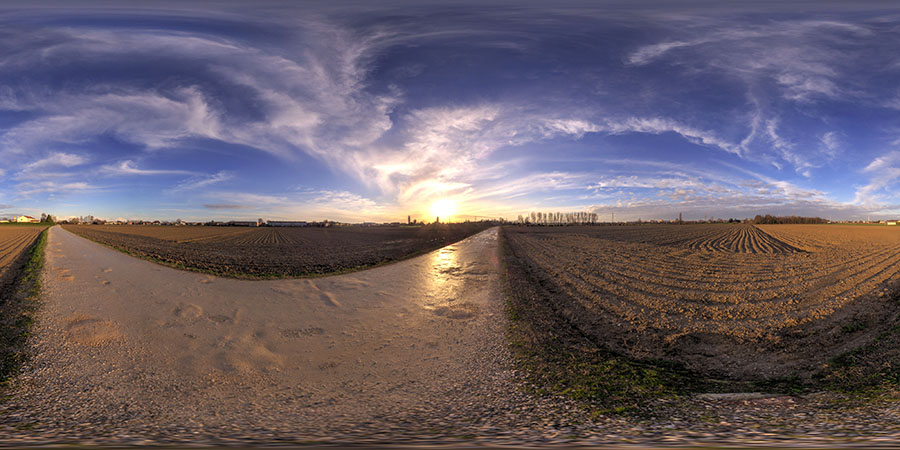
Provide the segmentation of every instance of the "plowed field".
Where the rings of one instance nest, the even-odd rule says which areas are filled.
[[[17,265],[21,262],[21,258],[24,251],[32,245],[43,230],[43,227],[27,226],[4,225],[0,227],[0,296],[4,298],[10,286],[9,286],[17,274],[18,269]]]
[[[171,265],[231,276],[281,277],[302,276],[333,273],[397,260],[455,242],[485,229],[488,225],[474,224],[439,224],[420,227],[358,227],[302,228],[248,227],[85,225],[63,227],[69,231],[98,242]]]
[[[900,270],[900,228],[824,225],[644,225],[615,227],[506,228],[504,232],[514,256],[525,263],[559,313],[602,346],[640,358],[662,358],[684,363],[689,369],[741,379],[809,374],[822,368],[829,358],[864,344],[895,324],[898,308],[892,298]]]

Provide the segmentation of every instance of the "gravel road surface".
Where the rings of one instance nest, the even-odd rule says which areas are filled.
[[[658,417],[639,419],[593,416],[565,400],[530,397],[519,383],[504,336],[506,326],[499,278],[496,229],[491,229],[453,245],[413,259],[357,273],[317,279],[258,281],[225,279],[168,268],[119,253],[55,227],[49,231],[42,306],[32,340],[32,360],[0,402],[0,446],[77,443],[116,445],[157,444],[223,445],[369,443],[484,445],[670,445],[739,443],[845,445],[900,443],[900,415],[894,401],[875,407],[834,409],[832,397],[700,397]]]
[[[50,230],[44,280],[44,302],[33,337],[33,361],[17,382],[3,410],[6,429],[0,440],[41,442],[82,441],[115,443],[276,441],[281,442],[395,440],[411,435],[426,439],[480,434],[492,430],[494,422],[507,420],[526,401],[514,386],[509,354],[504,345],[504,315],[498,287],[497,229],[490,229],[454,245],[406,261],[358,273],[315,279],[256,281],[225,279],[167,268],[113,251],[56,227]]]

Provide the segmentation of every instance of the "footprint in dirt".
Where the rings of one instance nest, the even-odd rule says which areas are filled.
[[[186,304],[184,305],[179,305],[174,309],[173,314],[180,319],[193,320],[199,319],[203,314],[203,308],[198,305],[194,304]]]
[[[237,308],[234,313],[230,316],[226,315],[208,315],[206,316],[208,320],[218,323],[227,323],[236,324],[240,322],[243,317],[245,313],[244,308]]]
[[[285,363],[283,357],[269,349],[265,344],[248,336],[236,339],[230,340],[224,344],[225,350],[215,353],[212,357],[212,363],[215,368],[226,373],[235,373],[247,375],[262,372],[281,371]]]
[[[91,317],[84,314],[74,314],[64,320],[64,328],[67,338],[74,343],[85,346],[100,346],[121,339],[122,335],[117,324],[109,320],[103,320]]]
[[[340,303],[332,293],[328,292],[321,292],[321,299],[327,306],[336,307],[340,307],[341,305]]]

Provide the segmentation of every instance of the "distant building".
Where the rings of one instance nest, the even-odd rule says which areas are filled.
[[[15,218],[15,222],[20,223],[40,223],[39,219],[34,218],[30,216],[24,215],[23,216],[19,216]]]
[[[268,226],[277,227],[305,227],[309,226],[309,223],[305,221],[268,221],[267,224]]]
[[[231,226],[238,226],[257,227],[259,226],[259,222],[255,221],[230,221],[225,224]]]
[[[887,223],[886,224],[890,226],[896,226],[898,222],[896,221],[887,221]]]

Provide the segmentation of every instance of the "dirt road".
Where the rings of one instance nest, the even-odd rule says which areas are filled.
[[[446,436],[477,433],[525,403],[511,381],[510,356],[503,342],[505,322],[498,286],[497,229],[490,229],[468,239],[417,258],[363,272],[318,279],[255,281],[227,279],[170,269],[108,249],[55,227],[49,233],[44,281],[44,302],[34,334],[34,359],[13,390],[10,403],[3,407],[7,431],[2,438],[45,440],[97,439],[128,442],[205,440],[219,442],[232,440],[313,441],[363,436],[369,439],[397,439],[399,435]]]
[[[849,410],[835,409],[831,397],[696,398],[653,418],[635,420],[586,414],[569,401],[528,396],[518,383],[504,339],[506,325],[498,278],[497,229],[491,229],[458,243],[413,259],[352,274],[317,279],[262,281],[224,279],[167,268],[108,249],[55,227],[49,231],[42,305],[31,341],[33,358],[0,402],[0,446],[63,443],[233,445],[336,443],[380,444],[529,445],[698,445],[746,442],[807,444],[896,443],[900,419],[895,403]]]

